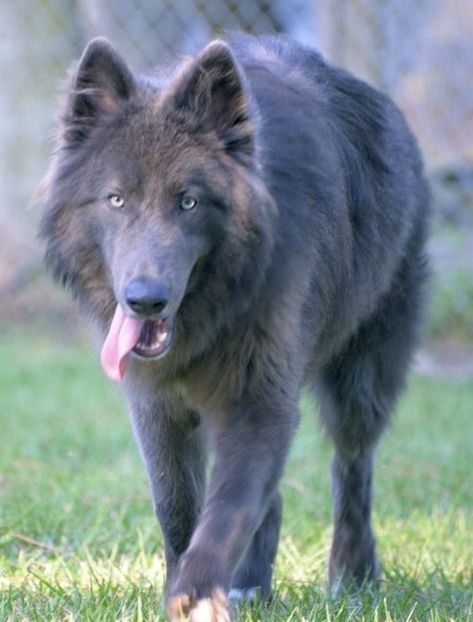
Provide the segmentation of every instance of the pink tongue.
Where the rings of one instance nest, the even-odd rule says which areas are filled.
[[[144,320],[139,320],[125,316],[121,307],[117,305],[110,329],[107,335],[101,351],[101,361],[102,367],[106,375],[112,380],[117,381],[121,381],[125,373],[127,355],[137,343],[143,324]]]

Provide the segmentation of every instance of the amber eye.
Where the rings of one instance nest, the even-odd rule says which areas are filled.
[[[194,208],[197,204],[197,200],[194,197],[187,195],[181,199],[180,204],[180,208],[184,210],[190,210]]]
[[[107,199],[111,207],[115,209],[119,209],[123,207],[125,203],[124,197],[117,193],[112,193],[108,195]]]

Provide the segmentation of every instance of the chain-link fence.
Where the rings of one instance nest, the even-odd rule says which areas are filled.
[[[473,2],[469,0],[34,0],[0,3],[0,54],[2,88],[0,94],[0,178],[3,194],[0,206],[0,287],[27,258],[37,256],[33,240],[35,213],[24,209],[45,166],[59,83],[72,59],[77,57],[88,39],[98,33],[108,36],[136,69],[158,64],[171,55],[193,53],[213,37],[232,30],[243,30],[256,33],[284,32],[305,43],[319,48],[330,60],[351,70],[390,93],[404,111],[420,141],[432,177],[448,187],[459,188],[452,194],[438,194],[448,199],[450,207],[463,218],[471,208],[473,192]]]

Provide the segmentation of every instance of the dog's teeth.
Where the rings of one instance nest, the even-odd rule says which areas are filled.
[[[163,332],[158,335],[158,339],[159,343],[163,343],[167,337],[168,332]]]

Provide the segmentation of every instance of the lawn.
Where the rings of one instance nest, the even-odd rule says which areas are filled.
[[[160,535],[153,516],[145,476],[118,390],[103,378],[96,358],[87,347],[66,345],[36,335],[4,334],[0,339],[0,621],[135,621],[164,619],[162,605],[163,556]],[[443,381],[414,377],[398,409],[398,414],[378,453],[375,486],[375,524],[384,571],[382,586],[346,598],[332,599],[326,589],[325,576],[331,529],[331,512],[328,473],[331,449],[316,422],[315,409],[304,399],[304,415],[282,487],[285,500],[285,517],[275,576],[275,597],[269,608],[239,612],[239,621],[427,620],[464,622],[473,619],[472,446],[473,381]]]

